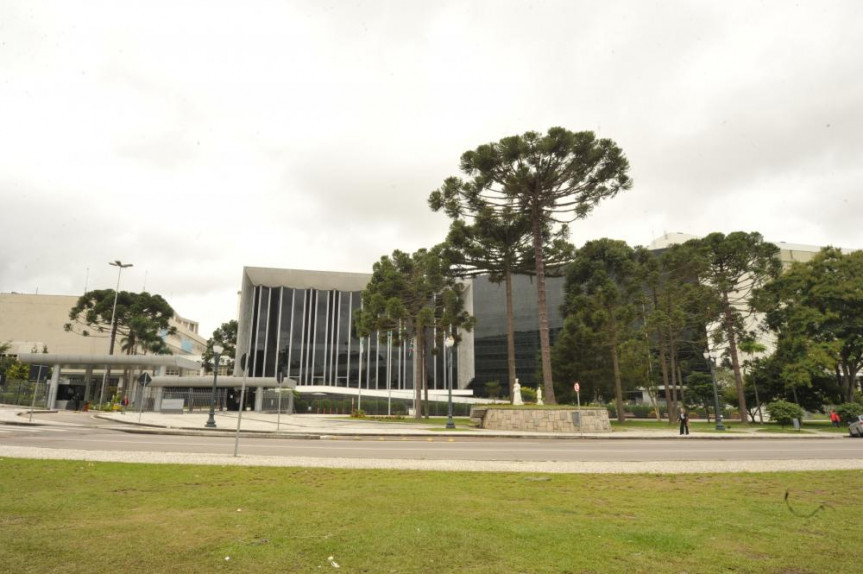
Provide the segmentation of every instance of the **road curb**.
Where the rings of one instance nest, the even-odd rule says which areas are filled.
[[[454,439],[471,440],[509,439],[522,440],[681,440],[712,441],[757,440],[834,440],[849,438],[847,434],[779,433],[729,432],[725,435],[712,433],[681,435],[632,430],[620,430],[605,434],[507,432],[482,429],[454,432],[443,430],[413,430],[406,432],[393,429],[342,430],[327,428],[318,430],[278,430],[240,429],[239,434],[244,438],[323,440],[419,440],[438,439],[450,441]],[[204,437],[208,436],[231,437],[238,435],[235,428],[223,428],[211,429],[148,423],[134,420],[136,413],[127,413],[128,419],[116,417],[115,413],[92,412],[91,417],[113,424],[112,429],[133,434],[151,434],[180,435]],[[21,420],[2,419],[0,424],[38,427],[45,426],[45,422],[28,422]],[[42,410],[33,413],[46,413],[59,412]]]

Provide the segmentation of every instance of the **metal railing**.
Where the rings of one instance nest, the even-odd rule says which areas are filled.
[[[0,387],[0,404],[23,406],[45,409],[47,405],[49,386],[48,382],[35,382],[19,380],[10,380]]]

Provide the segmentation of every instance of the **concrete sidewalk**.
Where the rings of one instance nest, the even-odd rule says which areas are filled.
[[[695,431],[687,436],[680,436],[676,427],[670,426],[666,429],[615,429],[609,433],[558,433],[490,430],[457,425],[457,430],[446,430],[442,424],[416,422],[411,419],[395,422],[387,422],[365,419],[352,419],[346,416],[309,414],[297,415],[276,414],[248,411],[243,413],[239,428],[242,435],[277,438],[380,437],[425,437],[500,438],[585,439],[667,439],[690,440],[695,439],[720,440],[761,439],[841,439],[848,435],[839,433],[819,432],[774,433],[738,428],[724,432],[708,431]],[[178,414],[122,412],[112,413],[93,411],[88,413],[76,413],[76,416],[89,416],[121,430],[144,433],[185,434],[200,436],[234,434],[238,425],[238,412],[220,412],[215,414],[216,429],[205,428],[208,411]],[[34,411],[33,423],[28,422],[30,409],[6,407],[0,409],[0,424],[64,424],[50,419],[52,411]]]

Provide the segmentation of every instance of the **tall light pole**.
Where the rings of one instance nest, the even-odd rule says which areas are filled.
[[[115,291],[115,296],[112,311],[109,341],[109,356],[113,355],[116,335],[116,327],[115,322],[121,274],[123,269],[128,268],[133,266],[133,264],[124,264],[118,260],[113,261],[108,264],[118,268],[118,274],[117,285]],[[106,365],[106,369],[103,378],[100,394],[99,404],[101,405],[104,401],[104,397],[107,385],[110,375],[110,365]]]
[[[724,432],[725,428],[722,422],[722,416],[719,409],[718,388],[715,371],[714,360],[709,348],[703,354],[704,358],[708,361],[710,368],[714,395],[714,399],[716,430]]]
[[[214,412],[217,383],[217,379],[219,367],[220,355],[224,348],[218,343],[213,346],[214,359],[213,357],[214,365],[214,374],[210,402],[209,417],[205,425],[206,428],[216,428],[216,425],[214,417]]]
[[[448,361],[448,416],[446,424],[446,429],[456,429],[453,419],[453,413],[452,392],[453,380],[452,357],[452,349],[455,342],[454,337],[451,335],[445,338],[444,344],[446,349],[446,354],[449,354]]]

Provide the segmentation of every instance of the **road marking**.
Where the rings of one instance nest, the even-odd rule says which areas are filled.
[[[70,429],[51,428],[45,427],[41,427],[37,428],[20,426],[14,426],[16,427],[4,428],[0,432],[14,433],[15,432],[27,432],[31,433],[48,432],[60,432],[62,433],[69,432]]]

